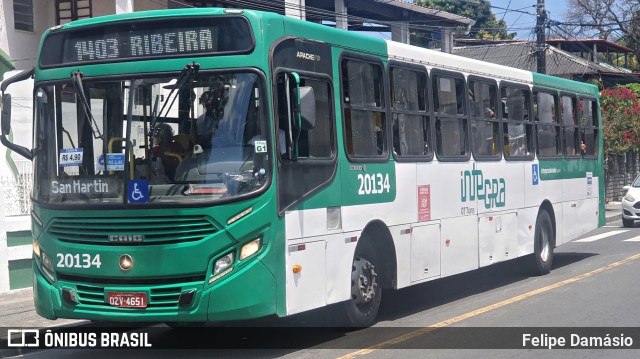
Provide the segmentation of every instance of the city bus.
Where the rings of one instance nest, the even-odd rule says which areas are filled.
[[[175,326],[273,316],[283,317],[330,305],[341,310],[346,324],[366,327],[376,322],[384,288],[396,290],[514,259],[535,276],[550,272],[555,248],[604,224],[603,151],[599,96],[596,86],[475,60],[346,31],[266,12],[234,9],[202,8],[136,12],[81,20],[50,28],[42,37],[35,67],[3,81],[2,144],[33,162],[32,212],[34,295],[36,311],[41,317],[117,321],[160,322]],[[6,139],[11,129],[11,83],[34,78],[33,149],[14,144]]]

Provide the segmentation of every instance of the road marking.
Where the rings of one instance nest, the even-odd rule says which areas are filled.
[[[637,236],[629,239],[623,240],[626,242],[640,242],[640,236]]]
[[[601,239],[616,235],[622,233],[629,231],[627,230],[619,230],[617,231],[613,231],[599,234],[574,241],[575,242],[592,242]]]
[[[449,326],[470,318],[523,300],[528,298],[584,279],[633,261],[640,258],[640,252],[634,255],[622,260],[574,277],[519,295],[485,307],[454,317],[397,337],[382,342],[367,348],[340,357],[337,359],[349,359],[369,354],[377,350],[386,348],[431,332],[443,327]]]

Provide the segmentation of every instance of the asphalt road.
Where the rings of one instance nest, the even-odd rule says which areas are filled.
[[[622,228],[619,221],[585,235],[582,239],[557,248],[552,273],[541,277],[528,277],[514,262],[500,263],[490,267],[397,291],[385,291],[379,321],[374,327],[360,330],[326,327],[332,325],[333,308],[282,319],[270,318],[196,330],[174,330],[164,326],[142,329],[149,334],[153,349],[59,349],[22,352],[24,358],[62,358],[71,357],[112,358],[200,357],[289,358],[484,358],[574,357],[589,358],[627,358],[640,357],[640,350],[617,348],[611,349],[573,348],[570,342],[572,334],[578,337],[616,338],[628,344],[630,339],[634,348],[640,348],[640,224],[633,228]],[[530,334],[527,347],[523,347],[523,337]],[[539,338],[540,343],[533,346],[531,338]],[[557,343],[562,337],[567,341],[563,347]],[[129,332],[136,332],[136,327],[124,328]],[[553,344],[555,338],[555,348],[545,349]]]

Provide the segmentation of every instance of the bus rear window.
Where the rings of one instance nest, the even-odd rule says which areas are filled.
[[[251,52],[254,46],[254,40],[248,21],[242,17],[208,17],[190,19],[186,21],[178,21],[174,19],[165,19],[154,21],[141,21],[120,23],[52,32],[44,39],[39,63],[42,68],[80,64],[140,60],[159,58],[192,57],[196,55],[225,55]]]

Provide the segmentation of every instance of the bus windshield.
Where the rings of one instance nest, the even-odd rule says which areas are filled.
[[[72,79],[37,86],[35,92],[35,154],[34,159],[35,179],[34,200],[45,203],[83,205],[102,203],[143,205],[157,203],[187,204],[230,199],[256,192],[266,184],[270,174],[268,136],[269,132],[265,102],[264,81],[256,72],[214,73],[205,71],[196,74],[154,77],[150,76],[131,78]]]

